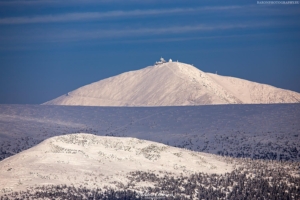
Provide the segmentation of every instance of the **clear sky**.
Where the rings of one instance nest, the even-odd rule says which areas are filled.
[[[253,0],[194,0],[74,0],[0,0],[0,104],[39,104],[57,97],[84,85],[131,70],[140,69],[154,64],[161,56],[167,59],[171,58],[180,62],[192,64],[204,72],[217,72],[221,75],[233,76],[282,88],[300,92],[300,4],[285,5],[281,4],[274,5],[260,4]]]

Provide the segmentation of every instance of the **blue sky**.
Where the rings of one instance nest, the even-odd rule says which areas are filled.
[[[299,92],[300,91],[300,4],[286,5],[274,5],[258,4],[255,0],[218,1],[212,0],[192,1],[167,0],[163,1],[153,0],[97,0],[67,0],[63,1],[53,0],[14,0],[0,1],[0,104],[39,104],[57,97],[81,86],[128,71],[139,69],[151,65],[161,57],[191,64],[203,71],[241,78]]]

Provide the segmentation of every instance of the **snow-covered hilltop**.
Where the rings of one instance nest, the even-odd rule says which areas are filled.
[[[181,174],[188,175],[201,172],[210,174],[214,173],[219,174],[233,171],[233,166],[223,161],[224,159],[219,156],[210,154],[191,151],[173,147],[158,143],[134,138],[129,138],[97,136],[89,134],[72,134],[61,136],[53,137],[32,148],[4,160],[0,162],[0,194],[7,191],[13,191],[24,190],[28,187],[39,185],[47,185],[51,184],[56,185],[64,184],[69,185],[73,184],[76,186],[84,185],[89,188],[109,186],[115,188],[119,185],[127,185],[130,181],[126,177],[129,172],[139,171],[148,172],[154,172],[161,175],[168,173],[178,176]]]
[[[0,198],[9,199],[149,199],[154,196],[158,197],[150,199],[163,199],[167,197],[179,199],[211,199],[216,196],[220,199],[238,199],[242,194],[246,194],[248,199],[256,199],[260,197],[267,199],[299,199],[299,186],[300,180],[298,172],[299,162],[285,162],[227,158],[205,153],[195,152],[154,142],[130,138],[97,136],[89,134],[72,134],[50,138],[32,148],[4,160],[0,162]]]
[[[249,81],[237,78],[222,76],[216,74],[206,73],[190,65],[178,62],[173,62],[170,58],[169,62],[163,61],[156,62],[155,66],[151,66],[138,70],[128,72],[87,85],[45,103],[45,105],[74,105],[97,106],[172,106],[195,105],[222,104],[247,104],[290,103],[300,103],[300,97],[299,93]]]

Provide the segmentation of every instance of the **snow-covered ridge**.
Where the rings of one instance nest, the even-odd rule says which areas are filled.
[[[55,99],[44,103],[46,105],[74,105],[97,106],[172,106],[195,105],[218,104],[243,104],[262,103],[266,104],[271,103],[300,103],[300,94],[292,91],[277,88],[267,85],[236,78],[222,76],[203,72],[195,67],[184,63],[176,62],[166,62],[158,65],[150,66],[139,70],[127,72],[116,76],[101,80],[79,88]]]
[[[79,186],[84,185],[89,188],[93,188],[106,186],[117,187],[117,185],[126,185],[129,181],[126,177],[129,172],[139,171],[148,172],[154,172],[158,174],[168,173],[176,176],[183,175],[187,176],[190,174],[202,172],[210,174],[214,173],[219,174],[232,171],[232,165],[225,162],[223,158],[215,155],[205,153],[195,152],[162,144],[149,141],[132,138],[97,136],[89,134],[72,134],[70,135],[58,136],[46,140],[36,146],[4,160],[0,162],[0,193],[12,191],[24,190],[35,185],[58,185],[62,184]]]

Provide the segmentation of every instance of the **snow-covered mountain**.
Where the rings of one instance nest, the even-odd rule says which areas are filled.
[[[43,104],[46,105],[74,105],[97,106],[172,106],[195,105],[220,104],[258,104],[281,103],[300,103],[300,97],[299,93],[249,81],[237,78],[222,76],[216,74],[206,73],[190,65],[177,62],[167,62],[137,70],[128,72],[112,77],[84,86]]]

